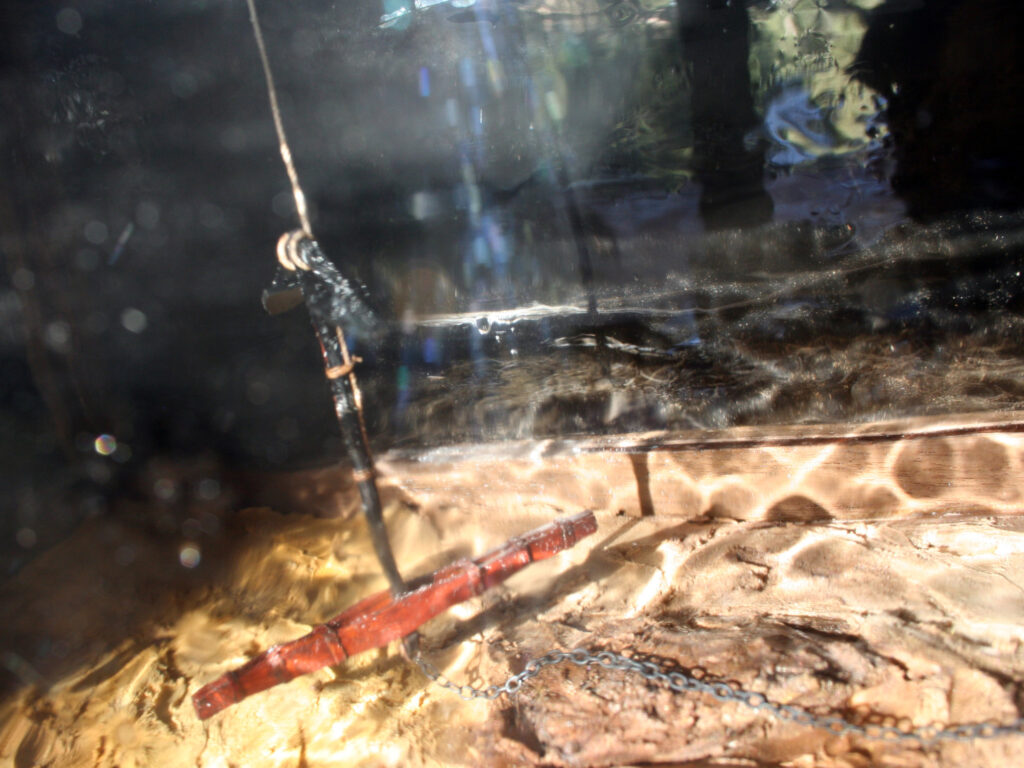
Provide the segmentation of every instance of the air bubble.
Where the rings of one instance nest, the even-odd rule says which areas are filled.
[[[47,325],[44,332],[44,339],[48,347],[53,351],[59,354],[67,354],[70,352],[71,330],[69,325],[62,321],[54,321]]]
[[[172,500],[178,495],[178,488],[173,479],[166,477],[160,477],[153,482],[152,489],[154,496],[158,499],[165,502]]]
[[[121,566],[127,566],[134,562],[136,555],[134,548],[129,545],[122,545],[115,550],[114,557],[115,562]]]
[[[489,318],[485,316],[481,316],[476,319],[476,326],[481,335],[487,335],[491,329],[491,324]]]
[[[83,229],[83,233],[86,240],[93,245],[99,245],[105,242],[108,238],[109,233],[107,226],[104,222],[98,220],[94,220],[87,223]]]
[[[83,26],[83,20],[79,12],[72,8],[67,7],[60,10],[56,16],[56,24],[58,29],[65,34],[70,35],[77,35],[81,30]]]
[[[221,484],[216,478],[204,478],[199,481],[197,488],[197,494],[199,498],[208,501],[215,499],[221,494]],[[298,428],[296,423],[295,428],[297,437],[297,432]]]
[[[21,291],[29,291],[35,286],[35,278],[34,273],[27,269],[20,267],[15,270],[11,276],[11,281],[15,288]]]
[[[183,544],[179,552],[179,559],[183,567],[191,569],[198,566],[201,559],[201,552],[199,546],[194,543],[188,542]]]
[[[148,323],[148,319],[144,312],[134,307],[126,307],[121,314],[121,323],[123,327],[131,333],[140,334],[147,328]]]
[[[38,538],[36,532],[31,528],[27,527],[23,527],[16,532],[15,539],[19,546],[25,549],[31,549],[36,545]]]
[[[108,434],[101,434],[94,439],[93,443],[93,447],[96,453],[102,456],[111,456],[117,449],[118,445],[115,437]]]

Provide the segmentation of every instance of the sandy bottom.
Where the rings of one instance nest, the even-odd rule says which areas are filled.
[[[498,683],[547,650],[582,647],[638,653],[766,694],[767,698],[865,722],[888,716],[916,725],[1014,721],[1024,701],[1024,436],[995,422],[987,432],[803,444],[788,432],[773,443],[677,444],[675,450],[627,454],[610,445],[520,446],[500,454],[482,449],[382,461],[382,488],[399,563],[408,575],[429,571],[459,555],[473,555],[558,515],[594,508],[601,529],[575,549],[524,571],[487,595],[451,610],[423,628],[423,650],[451,679],[483,685]],[[251,697],[204,723],[196,719],[189,696],[200,686],[269,645],[298,636],[383,585],[345,472],[323,469],[265,481],[276,508],[247,508],[232,514],[222,537],[202,542],[198,567],[181,566],[181,543],[154,535],[125,516],[91,521],[1,587],[3,660],[10,682],[0,703],[0,763],[15,766],[635,765],[798,766],[1005,766],[1024,763],[1024,735],[925,745],[832,734],[702,694],[674,694],[619,671],[561,665],[547,668],[513,699],[467,702],[430,682],[392,646]],[[344,515],[329,519],[304,512],[329,509]]]

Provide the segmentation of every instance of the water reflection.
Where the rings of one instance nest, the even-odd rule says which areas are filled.
[[[661,1],[553,0],[427,2],[360,0],[341,9],[312,2],[267,5],[265,31],[293,151],[323,248],[351,280],[364,283],[384,329],[357,338],[373,434],[382,446],[543,435],[798,420],[846,421],[932,409],[1006,408],[1020,401],[1010,381],[1018,363],[1020,158],[1016,139],[1021,79],[1012,36],[1022,13],[1013,3],[936,1],[920,7],[876,0]],[[11,60],[34,62],[6,79],[26,130],[10,135],[31,191],[21,248],[7,305],[36,296],[43,310],[39,347],[75,387],[57,384],[53,398],[67,411],[65,443],[79,433],[129,435],[135,455],[210,446],[240,459],[279,463],[323,458],[337,450],[307,329],[300,319],[261,317],[255,300],[269,279],[273,241],[296,224],[244,10],[198,3],[192,16],[174,6],[148,6],[139,18],[96,7],[73,36],[59,3],[39,6],[33,36],[17,37]],[[29,235],[45,240],[53,263],[34,257]],[[881,364],[890,348],[914,375]],[[982,387],[968,372],[990,371]]]
[[[972,224],[953,221],[923,231],[908,220],[905,200],[889,182],[903,156],[889,131],[887,112],[898,86],[882,83],[871,63],[869,29],[912,23],[911,17],[874,2],[708,2],[681,3],[419,3],[402,14],[402,25],[381,21],[392,35],[438,27],[459,50],[457,66],[430,67],[431,88],[453,94],[442,104],[457,139],[460,166],[449,212],[413,193],[411,204],[428,228],[456,224],[458,262],[439,257],[438,272],[451,278],[451,292],[424,283],[403,323],[401,395],[388,427],[395,439],[429,444],[455,440],[814,420],[845,420],[1015,404],[1017,387],[997,383],[983,403],[965,372],[980,366],[994,371],[1001,356],[975,336],[1019,289],[1017,246],[997,246],[992,258],[974,250],[976,229],[1003,232],[1016,242],[1016,218],[989,214]],[[973,295],[974,320],[949,303],[962,290]],[[940,242],[960,263],[932,259],[924,242]],[[389,283],[405,283],[405,271],[393,267]],[[973,351],[952,359],[945,350],[966,346]],[[907,384],[909,351],[918,384]],[[1000,321],[1016,329],[1016,314]],[[1011,338],[997,332],[1004,352]]]

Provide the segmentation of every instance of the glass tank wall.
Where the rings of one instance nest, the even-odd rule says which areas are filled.
[[[738,686],[728,703],[693,690],[680,696],[596,667],[546,669],[512,704],[462,703],[392,653],[368,654],[276,688],[201,723],[190,696],[265,647],[291,640],[382,586],[381,566],[360,512],[373,471],[348,465],[311,317],[299,303],[275,251],[281,235],[301,225],[245,0],[0,0],[0,543],[0,758],[16,765],[359,764],[368,749],[392,764],[530,764],[642,764],[729,759],[767,765],[892,764],[895,745],[812,726],[821,712],[968,728],[940,748],[900,742],[899,765],[1019,764],[1021,526],[1024,201],[1022,156],[1024,4],[988,0],[256,0],[283,125],[319,246],[354,291],[334,318],[352,349],[390,542],[401,574],[416,578],[570,514],[593,536],[563,554],[542,534],[547,562],[435,620],[421,634],[430,659],[452,680],[499,685],[551,650],[578,647],[644,653]],[[786,708],[746,711],[763,691],[770,702],[799,702],[812,719],[784,724]],[[490,566],[523,561],[521,538]],[[329,364],[328,377],[347,380],[348,365]]]
[[[345,319],[358,356],[374,444],[412,449],[457,443],[766,424],[853,422],[925,414],[1003,410],[1020,404],[1020,150],[1015,131],[1021,85],[1011,35],[1018,13],[1004,4],[837,2],[389,2],[267,3],[262,15],[283,118],[318,240],[345,275],[364,289],[374,317]],[[122,466],[154,454],[206,451],[251,465],[286,466],[325,460],[340,451],[313,340],[302,311],[269,318],[258,298],[273,276],[275,238],[298,225],[247,15],[239,2],[94,2],[10,4],[2,74],[8,181],[4,195],[4,409],[17,435],[11,466],[66,455],[95,459],[96,437],[112,436],[111,458],[93,471],[101,485]]]

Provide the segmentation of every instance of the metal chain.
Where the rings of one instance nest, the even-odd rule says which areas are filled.
[[[853,734],[872,739],[929,743],[941,740],[969,741],[980,738],[992,738],[1009,735],[1024,735],[1024,717],[1007,724],[981,722],[948,726],[931,725],[915,728],[908,719],[884,718],[882,723],[856,724],[838,716],[819,715],[804,707],[772,702],[762,693],[746,691],[723,681],[710,682],[681,671],[668,671],[653,661],[642,661],[611,651],[592,652],[584,648],[571,651],[553,650],[538,658],[529,661],[522,672],[509,677],[504,684],[476,687],[467,684],[459,685],[446,677],[418,653],[412,657],[427,677],[440,686],[453,691],[466,700],[479,699],[494,700],[503,695],[512,696],[519,692],[525,682],[537,676],[544,667],[569,662],[581,667],[593,665],[633,673],[678,693],[695,692],[706,693],[721,701],[735,701],[755,710],[766,711],[780,718],[802,725],[822,728],[836,735]]]

